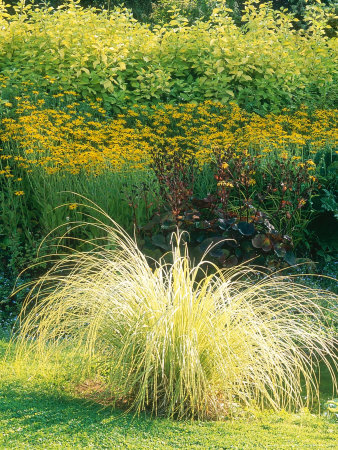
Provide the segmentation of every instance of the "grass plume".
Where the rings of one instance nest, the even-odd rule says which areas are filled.
[[[288,281],[282,276],[264,276],[254,269],[242,266],[225,270],[214,268],[213,273],[208,272],[205,259],[193,266],[179,231],[172,242],[172,263],[160,261],[153,270],[133,239],[98,207],[92,203],[89,207],[105,216],[103,221],[90,219],[104,234],[107,245],[99,241],[92,242],[92,251],[74,252],[60,260],[33,285],[21,313],[18,340],[18,357],[35,358],[43,364],[54,360],[60,363],[72,354],[72,364],[68,365],[71,377],[101,376],[108,387],[114,401],[125,400],[133,411],[150,410],[154,413],[180,418],[221,418],[232,413],[236,405],[281,408],[301,407],[318,395],[317,366],[321,360],[328,366],[335,384],[334,370],[336,365],[335,347],[337,340],[333,329],[325,324],[325,310],[319,305],[322,298],[337,302],[337,296]]]

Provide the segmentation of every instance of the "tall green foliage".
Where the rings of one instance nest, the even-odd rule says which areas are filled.
[[[29,80],[53,93],[63,89],[75,89],[85,97],[100,96],[109,107],[116,111],[137,103],[200,101],[208,98],[225,102],[234,100],[247,109],[264,112],[307,102],[315,105],[334,104],[337,97],[337,40],[326,38],[325,29],[329,15],[319,5],[310,9],[306,18],[307,29],[296,31],[293,27],[293,17],[283,12],[275,12],[269,3],[256,7],[253,1],[247,3],[243,16],[244,26],[238,27],[223,8],[216,8],[208,21],[198,21],[189,25],[188,20],[176,12],[168,23],[151,29],[148,25],[138,23],[126,9],[115,9],[110,15],[105,11],[98,13],[91,9],[83,9],[71,1],[67,7],[56,10],[21,5],[14,16],[7,16],[2,2],[0,18],[0,71],[14,79]]]

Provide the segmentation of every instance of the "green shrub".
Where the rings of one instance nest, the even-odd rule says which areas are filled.
[[[60,88],[65,90],[74,89],[86,97],[102,97],[108,107],[117,112],[136,103],[149,104],[160,102],[202,101],[207,98],[227,102],[235,99],[242,107],[263,112],[306,102],[312,105],[333,105],[337,99],[336,38],[328,39],[325,35],[325,27],[331,15],[318,5],[309,10],[306,17],[307,29],[298,31],[293,28],[293,17],[284,12],[274,12],[270,3],[264,3],[257,9],[252,1],[247,3],[243,16],[243,25],[239,28],[224,9],[216,8],[208,21],[197,21],[189,25],[187,19],[177,14],[166,24],[155,26],[151,29],[149,25],[138,23],[127,10],[117,8],[110,13],[81,8],[73,2],[56,10],[20,5],[15,15],[8,16],[2,1],[0,9],[0,71],[14,80],[33,81],[40,88],[57,94]]]
[[[102,377],[114,403],[124,402],[137,413],[148,408],[154,413],[177,417],[220,418],[231,414],[239,406],[271,407],[275,408],[301,406],[305,394],[308,405],[318,392],[318,380],[315,375],[318,363],[322,360],[329,368],[333,378],[334,348],[337,341],[331,329],[325,325],[325,312],[317,303],[324,297],[332,301],[337,300],[336,296],[289,282],[279,276],[265,276],[244,267],[226,271],[215,270],[214,274],[205,272],[203,263],[192,267],[183,243],[184,235],[178,235],[171,254],[171,263],[162,262],[152,271],[145,256],[139,251],[134,241],[113,221],[109,227],[99,221],[95,223],[105,234],[104,240],[93,241],[93,251],[72,254],[60,261],[34,285],[21,314],[18,359],[36,358],[43,365],[54,360],[63,365],[63,358],[72,358],[73,377]],[[107,218],[103,212],[94,205],[92,209]]]

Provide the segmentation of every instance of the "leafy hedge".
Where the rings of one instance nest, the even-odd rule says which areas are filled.
[[[337,98],[337,38],[329,39],[325,34],[326,23],[330,16],[319,6],[309,8],[306,16],[307,30],[294,30],[293,25],[293,16],[273,10],[271,4],[261,4],[258,9],[251,0],[246,4],[242,27],[238,27],[225,11],[216,9],[207,22],[198,21],[189,25],[187,19],[177,14],[166,24],[153,27],[137,22],[128,10],[117,8],[111,14],[106,11],[98,12],[91,8],[83,9],[73,2],[58,9],[20,5],[14,15],[7,15],[4,3],[0,2],[0,71],[5,75],[22,81],[33,80],[39,87],[53,93],[63,90],[74,89],[85,97],[102,97],[106,105],[115,112],[137,103],[148,104],[163,102],[202,101],[206,99],[218,100],[224,103],[233,100],[246,109],[265,112],[306,103],[317,107],[333,105]]]

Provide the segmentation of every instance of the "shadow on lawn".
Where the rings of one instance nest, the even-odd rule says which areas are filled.
[[[309,448],[315,444],[314,448],[334,448],[336,435],[330,424],[321,422],[310,416],[311,423],[305,423],[299,417],[297,424],[277,415],[257,420],[194,423],[170,421],[166,419],[153,419],[148,415],[135,416],[98,405],[63,393],[57,394],[54,387],[39,389],[15,381],[0,385],[0,448],[23,448],[27,449],[46,448],[125,448],[142,449],[195,448],[267,448],[292,448],[296,445],[300,448]]]
[[[131,427],[145,433],[150,432],[154,422],[149,416],[143,415],[136,417],[129,413],[125,413],[91,403],[86,400],[51,392],[41,391],[26,388],[18,383],[10,383],[4,387],[0,387],[0,418],[5,416],[5,422],[9,423],[13,421],[19,422],[21,427],[28,427],[32,431],[37,431],[40,429],[46,432],[48,428],[53,428],[56,426],[64,431],[68,430],[74,433],[86,431],[87,436],[90,431],[97,432],[97,425],[101,427],[106,423],[110,423],[115,427],[127,430]]]
[[[261,419],[255,420],[215,422],[177,422],[159,418],[155,419],[146,414],[136,417],[132,414],[93,403],[84,398],[57,391],[55,385],[28,381],[0,377],[0,448],[23,448],[27,449],[44,448],[124,448],[148,449],[179,448],[231,448],[243,448],[250,444],[249,448],[256,446],[260,448],[288,448],[289,442],[301,448],[335,448],[335,435],[331,429],[332,425],[312,417],[306,426],[302,418],[286,419],[282,416],[274,415]],[[327,400],[332,394],[329,373],[325,371],[321,375],[322,400]],[[0,341],[0,363],[8,344]]]

